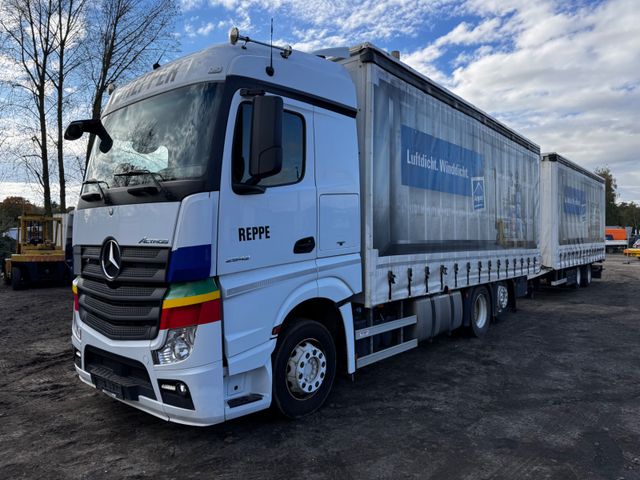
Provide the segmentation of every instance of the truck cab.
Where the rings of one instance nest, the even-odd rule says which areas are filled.
[[[337,368],[354,372],[353,356],[340,353],[352,348],[353,322],[349,301],[362,290],[360,243],[360,196],[355,87],[347,72],[338,64],[300,52],[272,56],[271,48],[252,43],[215,46],[163,66],[113,92],[100,120],[106,135],[95,142],[74,220],[74,305],[72,337],[76,370],[81,380],[113,397],[164,419],[192,425],[210,425],[268,407],[273,401],[285,415],[296,417],[317,409],[327,396]],[[74,128],[90,132],[89,123],[79,123]]]

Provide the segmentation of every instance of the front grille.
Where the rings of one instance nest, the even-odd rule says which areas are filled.
[[[117,278],[117,282],[146,283],[163,283],[165,279],[170,249],[166,248],[142,247],[122,247],[121,252],[121,271]],[[100,261],[101,247],[93,246],[85,246],[81,248],[81,273],[82,277],[92,278],[101,280],[105,280]]]
[[[81,277],[78,282],[78,301],[81,320],[91,327],[109,338],[119,340],[147,340],[157,337],[163,299],[167,289],[165,279],[169,256],[169,249],[152,247],[121,247],[121,266],[120,273],[115,280],[109,281],[105,278],[100,262],[101,246],[82,246],[81,251]]]

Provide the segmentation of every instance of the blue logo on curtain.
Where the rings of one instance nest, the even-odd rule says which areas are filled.
[[[472,189],[473,206],[474,210],[481,210],[485,208],[484,180],[484,177],[475,177],[471,179]]]
[[[401,145],[402,151],[401,178],[402,184],[407,186],[473,197],[474,209],[484,209],[484,192],[483,159],[481,155],[475,152],[406,126],[401,125]],[[473,193],[478,190],[478,199]]]
[[[568,214],[575,215],[579,215],[583,216],[586,215],[586,191],[577,189],[568,186],[564,186],[564,212]]]

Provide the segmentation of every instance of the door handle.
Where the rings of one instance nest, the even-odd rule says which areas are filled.
[[[315,247],[315,241],[314,237],[306,237],[297,241],[294,246],[293,251],[294,254],[298,254],[309,253],[313,251]]]

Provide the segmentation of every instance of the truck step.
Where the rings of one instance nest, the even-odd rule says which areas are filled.
[[[384,359],[414,348],[418,346],[418,339],[412,339],[400,344],[373,353],[356,359],[356,369],[358,369]]]
[[[564,279],[561,279],[553,281],[550,282],[552,286],[556,286],[564,284],[568,283],[567,282],[567,278],[562,278]]]
[[[405,328],[417,325],[417,316],[413,315],[406,317],[359,329],[355,331],[355,338],[356,342],[367,342],[369,346],[368,352],[373,352],[365,355],[359,356],[356,360],[356,367],[357,369],[411,349],[417,347],[418,343],[415,328]],[[394,345],[383,345],[387,348],[380,349],[373,351],[375,342],[373,337],[378,336],[392,335],[392,331],[398,331],[395,336]]]
[[[355,339],[356,341],[386,332],[412,325],[417,324],[417,316],[413,315],[413,316],[403,318],[385,323],[363,328],[355,331]]]
[[[263,397],[263,395],[253,393],[248,395],[231,399],[226,402],[230,408],[234,408],[261,400]]]

